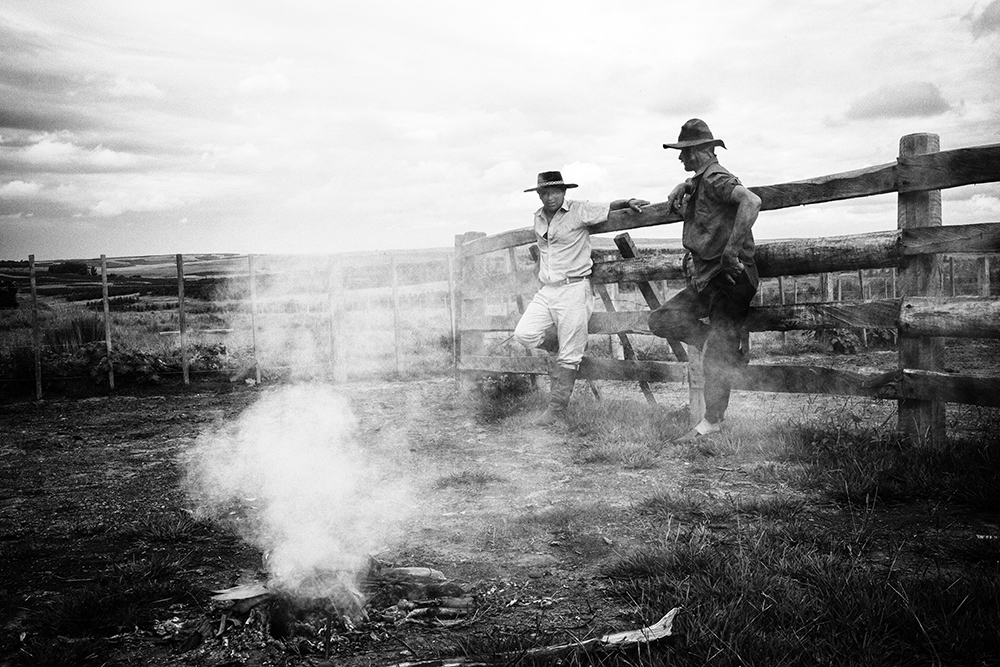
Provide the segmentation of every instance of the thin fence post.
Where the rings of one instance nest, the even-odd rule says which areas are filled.
[[[328,321],[329,339],[328,362],[332,379],[337,383],[347,382],[347,371],[345,362],[346,346],[344,342],[344,333],[347,329],[345,322],[346,313],[342,262],[330,255],[328,263],[327,282],[329,317]]]
[[[257,316],[258,312],[258,304],[256,288],[256,269],[253,255],[247,255],[248,266],[251,308],[251,322],[252,352],[255,374],[255,380],[257,384],[260,384],[262,377],[260,362],[259,361]]]
[[[783,307],[786,303],[784,281],[784,276],[778,276],[779,303]],[[782,331],[781,333],[782,345],[783,347],[787,345],[787,331]]]
[[[977,263],[979,269],[978,284],[980,296],[991,296],[990,258],[986,256],[979,258]]]
[[[109,295],[106,254],[100,254],[102,282],[102,296],[104,317],[104,321],[106,352],[108,363],[108,373],[109,391],[113,392],[115,388],[114,367],[112,353],[112,342]]]
[[[398,270],[396,258],[394,254],[390,254],[390,260],[392,287],[393,324],[394,338],[394,366],[397,377],[401,373],[400,362],[400,356],[401,338],[400,329],[401,325],[398,277]]]
[[[955,271],[955,260],[954,256],[949,256],[949,272],[950,294],[952,297],[956,296]]]
[[[462,361],[463,355],[468,353],[483,354],[483,337],[481,332],[471,332],[467,337],[463,333],[463,318],[467,315],[483,315],[483,299],[479,299],[466,305],[463,286],[466,276],[471,275],[476,261],[472,258],[465,258],[462,254],[462,247],[464,243],[486,236],[483,232],[468,232],[455,237],[455,250],[456,264],[455,268],[456,284],[455,314],[456,320],[456,335],[455,339],[456,353],[455,379],[457,388],[464,390],[470,388],[463,380],[460,368]]]
[[[183,381],[184,385],[190,385],[189,370],[189,363],[187,351],[185,302],[184,285],[183,254],[177,254],[176,259],[178,290],[179,326],[179,339]]]
[[[866,300],[865,281],[863,269],[859,269],[858,272],[859,283],[860,299],[862,302]],[[868,346],[868,334],[866,328],[862,328],[861,332],[862,336],[862,344],[866,349]]]
[[[945,402],[908,397],[905,376],[902,382],[902,398],[898,402],[898,429],[911,444],[927,444],[934,447],[942,447],[945,443]],[[903,257],[899,271],[900,297],[941,296],[941,262],[938,254]],[[901,229],[942,226],[940,190],[921,192],[899,192],[897,207],[897,227]],[[901,369],[943,371],[944,353],[943,339],[937,337],[912,339],[899,336],[899,364]],[[921,133],[903,136],[900,141],[900,164],[905,166],[907,157],[939,152],[939,136]]]
[[[833,273],[821,273],[819,281],[819,300],[831,304],[835,299]],[[830,344],[832,336],[831,329],[822,329],[817,332],[819,341],[825,346]]]
[[[38,314],[37,284],[36,277],[35,257],[33,254],[29,256],[29,272],[32,312],[32,329],[34,360],[34,366],[35,388],[36,400],[41,400],[43,395],[42,388],[41,341],[40,326]]]
[[[455,307],[455,276],[454,255],[450,253],[447,258],[448,294],[446,302],[450,328],[451,336],[452,369],[457,369],[457,335]]]

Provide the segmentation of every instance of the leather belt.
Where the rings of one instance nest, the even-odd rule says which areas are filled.
[[[586,280],[590,277],[588,276],[581,276],[577,277],[568,277],[560,281],[552,282],[548,282],[544,284],[547,286],[563,286],[572,284]]]

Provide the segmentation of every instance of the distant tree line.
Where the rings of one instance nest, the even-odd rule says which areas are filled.
[[[18,302],[16,297],[18,286],[11,280],[5,280],[0,283],[0,309],[7,309],[18,308]]]
[[[50,265],[47,270],[50,274],[93,276],[98,274],[97,268],[90,266],[84,262],[78,261],[66,261],[54,263]]]

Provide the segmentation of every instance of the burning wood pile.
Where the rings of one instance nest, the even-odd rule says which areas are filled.
[[[180,651],[189,651],[208,639],[221,639],[228,632],[246,626],[255,615],[265,623],[270,638],[295,645],[298,652],[330,654],[332,644],[342,635],[365,630],[376,625],[398,627],[411,623],[442,627],[455,626],[472,620],[477,602],[466,587],[451,581],[439,570],[425,567],[391,567],[371,558],[369,570],[359,583],[352,573],[334,570],[316,571],[293,587],[274,581],[256,581],[213,592],[212,600],[222,605],[221,616],[215,620],[205,619],[182,638]]]

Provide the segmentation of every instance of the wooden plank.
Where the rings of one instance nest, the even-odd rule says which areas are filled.
[[[949,373],[910,369],[905,369],[902,373],[902,382],[900,388],[901,397],[925,401],[932,400],[936,401],[996,407],[1000,407],[1000,376],[966,376]]]
[[[640,214],[628,209],[611,211],[607,221],[590,228],[592,235],[680,222],[681,218],[663,202],[644,207]],[[490,236],[463,244],[460,251],[464,257],[492,252],[514,246],[530,244],[536,241],[533,228],[528,227],[513,230]]]
[[[459,361],[457,370],[465,372],[513,373],[522,374],[547,375],[549,371],[549,361],[547,357],[535,356],[530,357],[492,356],[463,356]]]
[[[769,331],[818,330],[836,328],[859,329],[897,328],[901,300],[895,299],[883,299],[864,302],[826,302],[795,304],[783,306],[759,306],[751,308],[747,326],[752,332]],[[617,311],[613,312],[594,312],[587,327],[590,334],[648,334],[648,311]],[[503,315],[471,317],[463,318],[462,331],[513,331],[519,317],[515,314]]]
[[[775,392],[862,396],[875,397],[881,390],[876,386],[872,386],[871,377],[857,373],[819,366],[775,365],[753,365],[745,366],[733,379],[733,388],[742,390]]]
[[[463,282],[463,294],[465,298],[479,298],[487,296],[496,296],[500,294],[533,294],[542,286],[537,277],[538,269],[533,267],[502,274],[479,274],[468,276]]]
[[[888,193],[896,190],[896,163],[889,163],[798,181],[780,184],[750,187],[749,189],[762,199],[762,210],[772,210],[791,207]]]
[[[580,372],[581,377],[614,381],[673,382],[685,382],[687,375],[686,364],[675,362],[601,359],[590,357],[586,357],[581,361]]]
[[[913,444],[928,444],[933,447],[943,447],[945,443],[945,403],[934,400],[904,398],[898,403],[898,428],[903,437]],[[900,297],[940,297],[940,257],[933,255],[905,256],[898,270]],[[927,191],[912,191],[899,194],[897,206],[897,225],[899,229],[942,226],[940,190]],[[943,342],[940,338],[901,338],[898,343],[900,368],[943,372],[944,353]],[[900,138],[900,160],[904,161],[911,156],[939,152],[939,137],[933,134],[912,134]]]
[[[650,252],[646,251],[634,258],[612,260],[599,263],[595,263],[591,278],[593,282],[603,284],[629,282],[639,282],[657,280],[676,280],[685,278],[683,267],[683,252],[669,251]]]
[[[680,382],[686,380],[686,365],[675,362],[599,359],[585,356],[580,365],[579,375],[581,379],[633,382],[639,381],[652,382]],[[494,357],[479,356],[462,358],[461,370],[465,372],[548,374],[548,359],[543,357]]]
[[[617,335],[622,347],[624,360],[634,360],[636,356],[634,349],[627,335],[623,333],[618,333]],[[616,312],[615,305],[608,292],[607,288],[603,285],[596,285],[595,289],[601,298],[605,306],[606,312]],[[648,403],[655,405],[656,401],[648,382],[644,381],[639,382],[640,389]]]
[[[885,299],[865,302],[826,302],[797,304],[782,306],[764,306],[751,308],[747,325],[750,331],[821,330],[835,328],[862,329],[869,328],[896,328],[900,305],[899,299]]]
[[[535,242],[536,236],[533,227],[527,227],[506,231],[498,234],[465,240],[458,247],[459,255],[464,258],[528,244]]]
[[[1000,338],[1000,298],[982,297],[910,297],[902,299],[899,314],[899,335],[909,338],[941,337]]]
[[[628,233],[618,234],[614,239],[616,246],[624,259],[633,259],[639,255],[638,250]],[[659,298],[648,281],[640,281],[636,283],[651,312],[659,308],[661,304]],[[677,360],[683,362],[688,362],[688,355],[681,342],[674,339],[667,339],[668,344]]]
[[[622,333],[649,334],[648,323],[649,312],[643,311],[620,311],[615,313],[597,312],[593,313],[588,324],[588,333],[605,335]],[[462,332],[505,331],[513,331],[519,319],[519,314],[508,314],[506,315],[480,315],[476,316],[468,315],[463,317],[460,328]]]
[[[990,145],[918,154],[901,154],[898,159],[897,171],[899,193],[909,193],[938,190],[964,185],[1000,181],[1000,143]]]
[[[804,275],[836,271],[850,271],[862,269],[887,268],[898,266],[900,259],[900,230],[843,236],[793,239],[757,244],[755,259],[761,277],[773,277],[781,275]]]
[[[905,256],[935,253],[964,254],[996,253],[1000,252],[1000,222],[961,225],[901,229],[901,252]]]

